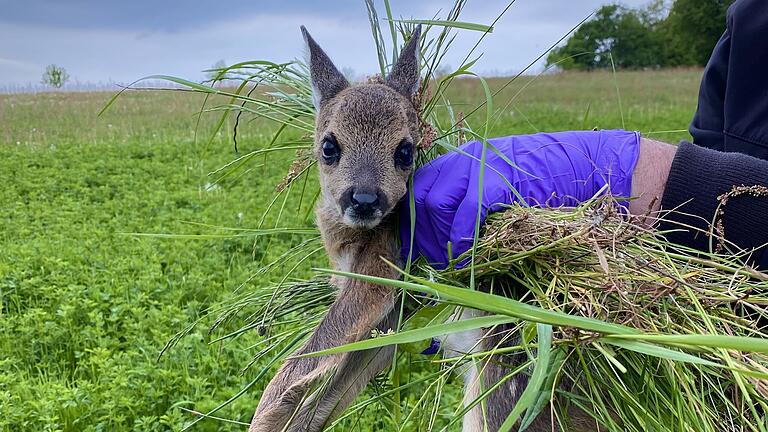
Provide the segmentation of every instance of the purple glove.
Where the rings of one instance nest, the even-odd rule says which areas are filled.
[[[482,224],[488,211],[497,211],[518,200],[509,185],[516,189],[528,205],[538,205],[544,207],[573,207],[591,198],[608,183],[611,195],[630,198],[632,174],[638,158],[640,133],[621,130],[598,131],[575,131],[514,136],[490,139],[486,154],[486,167],[484,171],[481,218]],[[451,258],[455,258],[471,248],[478,211],[478,184],[483,144],[476,141],[464,144],[459,148],[470,156],[457,152],[445,154],[419,169],[414,176],[414,191],[416,215],[412,259],[424,256],[431,265],[443,269],[449,261],[447,243],[451,243]],[[400,230],[403,247],[402,256],[407,260],[410,243],[410,226],[409,195],[401,203]],[[504,158],[518,166],[511,166]]]

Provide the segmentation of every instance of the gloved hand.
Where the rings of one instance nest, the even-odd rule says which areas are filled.
[[[598,131],[575,131],[503,137],[488,140],[482,192],[481,225],[489,211],[497,211],[519,200],[510,187],[514,188],[527,204],[545,207],[573,207],[591,198],[608,183],[611,195],[630,198],[632,174],[638,158],[640,133],[621,130]],[[442,155],[419,169],[414,175],[415,221],[412,260],[422,256],[435,268],[444,268],[449,262],[447,243],[451,243],[451,258],[455,258],[471,248],[478,214],[478,182],[481,170],[482,142],[475,141],[464,144],[460,148],[465,154],[454,152]],[[409,194],[400,205],[400,229],[403,259],[407,259],[410,245],[410,227]]]

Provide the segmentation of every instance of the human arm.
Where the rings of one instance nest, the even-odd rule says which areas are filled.
[[[768,252],[764,246],[768,242],[768,189],[761,191],[768,186],[768,161],[737,153],[728,153],[705,148],[684,141],[678,146],[642,139],[640,145],[640,155],[633,175],[632,196],[636,197],[629,205],[630,213],[640,215],[650,214],[648,222],[658,222],[656,227],[663,232],[670,242],[706,252],[710,246],[710,232],[722,237],[726,241],[739,249],[753,251],[748,261],[752,264],[762,268],[768,268]],[[720,244],[720,239],[712,242],[715,247]]]
[[[768,252],[764,246],[768,241],[768,196],[760,191],[768,186],[768,161],[738,153],[716,151],[685,142],[678,146],[671,162],[667,180],[664,186],[661,203],[664,217],[657,228],[666,232],[666,237],[670,242],[705,251],[709,249],[709,235],[713,221],[721,232],[714,231],[728,242],[743,250],[754,250],[747,261],[751,264],[768,270]]]
[[[709,242],[707,233],[720,203],[719,196],[730,191],[735,186],[768,185],[768,162],[740,154],[718,152],[686,143],[676,146],[643,138],[637,141],[637,157],[631,172],[631,196],[636,198],[628,203],[629,213],[648,216],[648,224],[656,220],[655,213],[664,209],[664,221],[657,227],[666,232],[667,238],[672,242],[700,250],[708,250]],[[455,223],[461,205],[477,208],[477,195],[468,193],[468,189],[476,189],[476,182],[470,185],[462,173],[471,162],[441,161],[442,156],[437,161],[420,169],[414,183],[417,228],[414,233],[414,245],[412,259],[423,255],[430,262],[438,262],[447,256],[446,242],[454,238],[472,238],[474,231],[475,217]],[[755,249],[768,242],[768,198],[743,194],[729,201],[725,209],[722,223],[725,239],[743,249]],[[524,193],[537,195],[541,199],[577,184],[582,190],[576,195],[588,198],[598,192],[600,184],[591,182],[547,183],[554,189],[547,192],[531,190],[527,182],[518,182]],[[404,257],[408,256],[410,237],[409,212],[401,211],[401,237],[404,247]],[[550,166],[543,164],[527,166],[528,174],[540,177],[551,175]],[[768,255],[762,248],[752,254],[752,262],[768,269]],[[631,151],[634,144],[630,141],[619,147],[604,147],[596,152],[620,148]],[[465,242],[464,249],[456,248],[454,243],[453,256],[468,249]],[[592,135],[592,145],[600,148],[598,136]],[[626,187],[626,182],[621,182],[614,193]],[[498,181],[494,187],[503,188],[507,186]],[[500,206],[489,206],[493,212]],[[451,156],[451,160],[460,160],[458,156]],[[591,174],[583,171],[583,178]],[[405,201],[401,208],[405,208],[409,205]],[[601,159],[609,165],[611,160]]]
[[[478,220],[482,224],[487,213],[497,211],[514,202],[554,208],[575,206],[592,197],[599,191],[609,191],[616,197],[627,197],[631,195],[631,175],[638,158],[640,137],[638,133],[619,130],[599,131],[571,131],[502,137],[489,140],[485,143],[477,141],[464,144],[458,150],[441,156],[425,165],[415,173],[413,186],[414,224],[413,249],[410,243],[411,224],[408,197],[401,206],[400,223],[405,259],[411,250],[413,258],[421,256],[437,267],[442,267],[471,247]]]
[[[641,138],[639,145],[639,152],[638,159],[632,174],[632,182],[631,195],[634,199],[630,201],[628,207],[630,214],[646,216],[645,223],[649,225],[655,221],[655,217],[660,209],[665,187],[676,150],[675,146],[665,143],[645,138]]]

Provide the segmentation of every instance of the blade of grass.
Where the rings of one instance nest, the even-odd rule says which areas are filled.
[[[537,357],[534,361],[534,370],[530,379],[525,389],[521,395],[510,413],[502,424],[499,429],[500,432],[509,432],[523,413],[525,411],[534,407],[546,378],[548,376],[551,356],[552,332],[552,326],[543,324],[537,324],[538,344],[538,353]]]
[[[517,321],[517,319],[509,316],[493,315],[482,317],[465,319],[442,324],[425,326],[421,328],[390,334],[379,335],[373,338],[301,355],[295,358],[310,357],[314,357],[333,354],[371,349],[391,345],[416,342],[438,336],[509,323]]]
[[[488,33],[492,33],[493,29],[491,26],[474,23],[444,20],[433,20],[411,19],[398,19],[393,21],[402,23],[413,24],[419,24],[433,26],[449,27],[482,32]]]

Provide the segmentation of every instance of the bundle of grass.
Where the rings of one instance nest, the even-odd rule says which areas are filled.
[[[670,246],[658,232],[646,228],[641,218],[621,215],[609,196],[591,201],[569,212],[516,206],[492,217],[476,249],[474,271],[478,286],[500,294],[511,291],[524,293],[522,300],[547,310],[590,319],[581,324],[557,326],[553,336],[553,352],[561,356],[565,364],[550,363],[549,373],[576,384],[569,395],[609,430],[763,430],[768,403],[766,335],[763,330],[768,302],[768,275],[750,269],[732,256],[705,254]],[[469,286],[471,269],[466,268],[435,273],[432,269],[421,267],[417,273],[434,274],[459,286]],[[558,392],[556,380],[538,390],[547,394]],[[529,320],[556,324],[549,318],[532,312]],[[597,328],[596,322],[616,324],[615,328]],[[509,315],[524,318],[518,312]]]
[[[582,408],[602,428],[613,431],[677,430],[682,431],[765,431],[768,408],[768,343],[761,327],[767,301],[768,277],[741,264],[740,257],[698,253],[674,247],[634,218],[620,215],[608,196],[566,211],[518,207],[493,215],[472,250],[457,260],[470,259],[471,265],[439,271],[418,261],[407,266],[400,281],[344,274],[401,289],[401,327],[364,341],[313,354],[318,355],[399,344],[394,365],[347,412],[328,426],[333,429],[453,430],[472,406],[486,403],[492,387],[465,406],[454,373],[469,364],[482,364],[498,353],[518,353],[526,360],[501,380],[509,380],[519,374],[530,375],[526,389],[501,430],[524,429],[545,409],[553,409],[553,427],[566,422],[549,401],[559,399]],[[312,143],[313,108],[307,70],[301,61],[279,64],[256,60],[218,69],[212,83],[200,84],[173,77],[161,77],[224,103],[200,109],[222,113],[214,134],[234,119],[233,141],[244,117],[277,123],[271,140],[211,174],[218,181],[247,174],[250,161],[279,152],[299,152],[276,190],[260,223],[254,229],[221,230],[219,237],[291,236],[295,245],[265,265],[253,278],[277,277],[272,288],[246,292],[213,312],[221,316],[212,329],[214,342],[226,342],[247,331],[257,331],[264,339],[254,350],[254,362],[261,369],[243,390],[188,426],[208,417],[241,395],[267,384],[271,372],[314,328],[333,297],[333,289],[323,276],[304,283],[301,271],[323,249],[312,226],[286,227],[280,224],[292,201],[311,209],[318,192],[310,179],[314,162],[303,155]],[[443,20],[396,20],[385,0],[392,49],[387,51],[374,3],[366,1],[382,77],[388,72],[388,57],[397,58],[398,39],[405,39],[415,23],[423,24],[423,84],[419,96],[425,141],[421,143],[420,164],[453,150],[468,137],[485,141],[494,118],[493,95],[483,78],[476,78],[486,102],[461,114],[448,100],[444,91],[456,77],[472,75],[471,52],[454,72],[435,76],[457,29],[477,30],[485,37],[493,28],[457,20],[466,2],[458,0]],[[441,359],[420,354],[433,338],[456,332],[503,325],[520,335],[518,343],[500,345],[494,350]],[[460,321],[450,320],[465,307],[483,311],[485,315]],[[233,89],[215,84],[239,82]],[[484,110],[485,118],[477,122],[474,115]]]
[[[344,275],[399,287],[417,297],[430,294],[424,307],[399,332],[324,352],[364,349],[395,343],[421,350],[426,339],[447,333],[516,324],[507,337],[516,343],[501,343],[492,350],[439,361],[450,364],[450,370],[470,362],[480,368],[500,354],[520,354],[529,360],[508,372],[503,381],[533,370],[526,389],[502,430],[523,429],[545,409],[551,410],[553,427],[568,431],[564,406],[575,405],[595,419],[595,428],[616,431],[678,430],[715,431],[765,431],[765,414],[768,409],[768,345],[764,329],[768,296],[768,276],[743,265],[738,257],[697,252],[669,244],[640,218],[620,214],[611,196],[596,198],[568,211],[516,206],[492,216],[474,250],[474,266],[439,271],[421,263],[401,282],[348,274]],[[458,308],[469,308],[484,311],[488,316],[455,322],[447,320]],[[487,389],[459,413],[484,402],[494,388]],[[455,261],[459,262],[472,254],[472,250]],[[555,399],[566,403],[547,405]]]

